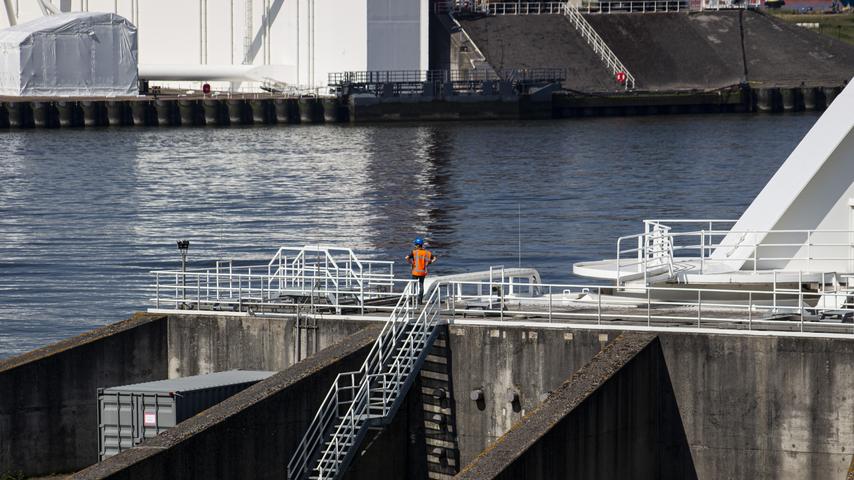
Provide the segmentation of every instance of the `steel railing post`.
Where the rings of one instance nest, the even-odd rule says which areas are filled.
[[[650,327],[651,325],[651,290],[649,286],[645,285],[647,296],[647,326]]]
[[[701,327],[702,305],[701,301],[702,303],[701,296],[702,290],[698,289],[697,292],[698,295],[697,300],[697,307],[698,311],[697,320],[697,326],[699,330]]]
[[[748,324],[749,330],[752,330],[752,314],[753,308],[752,293],[754,292],[750,291],[752,292],[748,292]]]
[[[598,287],[597,292],[597,324],[601,325],[602,319],[602,305],[601,300],[602,294],[601,287]]]
[[[552,287],[553,286],[549,285],[549,289],[548,310],[548,320],[550,324],[552,321],[552,305],[553,301],[552,294]]]
[[[159,274],[155,272],[155,305],[158,310],[160,307],[160,289]]]

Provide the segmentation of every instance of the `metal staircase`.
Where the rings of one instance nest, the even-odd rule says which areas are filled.
[[[338,375],[288,465],[288,478],[292,480],[341,478],[370,428],[383,428],[391,422],[419,371],[436,336],[440,315],[440,293],[438,288],[432,289],[422,310],[417,307],[414,284],[410,283],[394,309],[360,369]]]
[[[569,2],[564,3],[563,13],[601,59],[605,65],[611,72],[616,80],[618,73],[622,73],[625,77],[622,83],[626,90],[635,89],[635,79],[625,66],[607,45],[598,33],[594,30],[592,26],[583,16],[577,7]]]

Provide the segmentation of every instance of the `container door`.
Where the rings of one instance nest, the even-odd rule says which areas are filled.
[[[120,392],[101,393],[98,400],[99,404],[99,460],[103,460],[130,448],[134,445],[137,430],[136,419],[136,406],[132,394]]]
[[[140,404],[140,425],[142,426],[137,443],[144,441],[146,439],[154,437],[160,433],[176,425],[175,398],[169,395],[163,394],[140,394],[139,398]]]

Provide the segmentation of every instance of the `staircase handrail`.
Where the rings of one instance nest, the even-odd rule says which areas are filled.
[[[635,89],[635,78],[628,70],[611,49],[607,45],[601,37],[584,17],[576,6],[567,1],[564,5],[564,13],[570,20],[583,37],[596,53],[600,56],[601,60],[610,68],[613,75],[622,72],[625,76],[624,86],[626,90]]]
[[[381,365],[384,359],[388,354],[382,351],[389,345],[394,346],[394,336],[403,329],[396,329],[399,315],[403,312],[411,311],[415,296],[413,282],[408,282],[407,286],[385,324],[358,371],[338,375],[325,399],[314,418],[291,460],[288,466],[289,478],[300,478],[307,467],[310,460],[310,452],[323,444],[323,430],[317,430],[320,426],[318,420],[323,418],[327,415],[323,412],[336,410],[338,405],[338,384],[341,378],[348,376],[352,379],[355,386],[357,376],[360,385],[364,376],[369,373],[374,365]],[[392,341],[388,341],[390,336]]]

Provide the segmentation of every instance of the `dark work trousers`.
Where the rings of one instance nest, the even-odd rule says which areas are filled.
[[[417,276],[413,275],[412,277],[413,279],[418,281],[418,301],[419,305],[423,303],[424,285],[425,280],[426,276]]]

